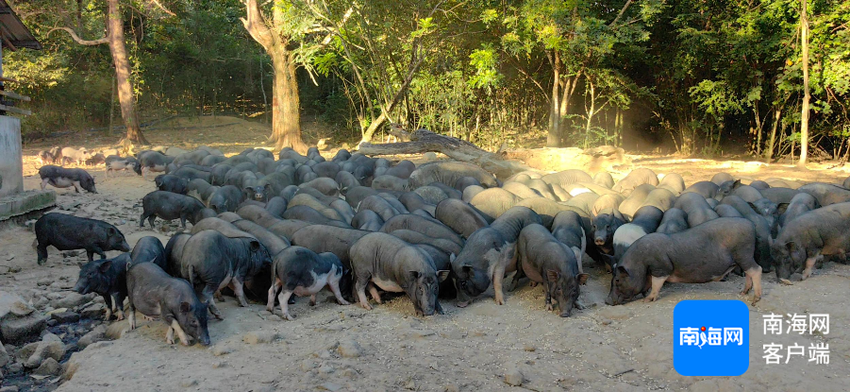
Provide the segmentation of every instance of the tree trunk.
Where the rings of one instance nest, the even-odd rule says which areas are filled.
[[[150,144],[141,132],[136,114],[132,82],[130,78],[131,70],[128,57],[123,30],[123,21],[119,6],[118,0],[107,0],[108,10],[107,21],[108,43],[115,67],[118,95],[122,116],[127,129],[126,139],[129,143],[144,145]]]
[[[766,163],[770,163],[772,161],[773,157],[776,140],[776,135],[777,131],[781,118],[782,109],[781,106],[775,109],[774,117],[774,121],[772,125],[771,134],[766,147],[765,152],[765,159]]]
[[[246,18],[241,19],[245,28],[254,39],[263,46],[272,59],[274,76],[273,88],[272,117],[272,125],[273,129],[271,139],[275,141],[276,148],[291,147],[300,153],[306,153],[307,147],[302,140],[300,124],[300,102],[295,64],[287,45],[287,38],[280,35],[285,23],[283,13],[279,6],[273,7],[273,29],[268,26],[265,19],[262,15],[256,0],[246,0]]]
[[[808,153],[809,135],[808,129],[810,106],[810,100],[808,58],[808,31],[807,8],[807,0],[802,0],[801,19],[802,66],[803,71],[804,94],[802,103],[801,124],[801,153],[798,166],[805,167]]]
[[[272,119],[273,130],[272,138],[275,142],[276,148],[290,147],[302,154],[306,153],[308,147],[302,140],[300,121],[300,101],[296,70],[295,64],[286,51],[281,49],[271,54],[273,60],[274,74]]]
[[[560,147],[560,139],[559,130],[560,126],[559,95],[560,73],[560,58],[557,50],[553,50],[553,79],[551,103],[550,118],[550,127],[547,139],[546,147]]]

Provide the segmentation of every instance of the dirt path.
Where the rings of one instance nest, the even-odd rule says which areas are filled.
[[[507,305],[495,306],[490,291],[462,310],[451,301],[443,304],[447,314],[423,319],[415,317],[407,297],[394,298],[370,311],[334,303],[329,293],[321,293],[318,306],[311,308],[303,297],[291,309],[298,319],[286,322],[264,311],[263,303],[240,309],[231,297],[221,306],[225,321],[210,321],[211,347],[170,345],[164,342],[165,324],[140,320],[140,328],[115,341],[94,344],[71,359],[78,367],[72,379],[59,386],[59,391],[207,391],[420,390],[424,391],[509,390],[503,374],[519,371],[524,379],[521,388],[537,391],[562,390],[623,391],[652,390],[845,391],[850,380],[850,342],[846,328],[850,315],[845,299],[850,298],[850,266],[830,263],[808,280],[789,286],[777,286],[773,274],[764,274],[764,299],[750,310],[751,346],[749,371],[741,377],[681,377],[674,371],[671,340],[673,307],[683,299],[744,299],[737,294],[744,285],[742,277],[732,276],[727,281],[699,285],[665,284],[658,302],[649,304],[639,301],[615,307],[605,305],[610,276],[586,262],[591,277],[587,286],[582,288],[581,302],[589,308],[564,319],[544,310],[542,288],[525,287],[507,295]],[[95,170],[100,195],[80,194],[58,190],[58,204],[68,210],[114,223],[128,237],[131,247],[141,237],[155,232],[138,229],[139,199],[154,188],[153,183],[129,174],[106,180],[102,169]],[[68,289],[73,285],[84,255],[64,258],[52,247],[46,266],[35,265],[34,235],[21,226],[0,230],[0,265],[22,270],[0,275],[0,286],[26,295],[41,280],[49,277]],[[848,174],[837,170],[800,172],[784,167],[710,161],[680,160],[663,158],[636,158],[634,165],[683,174],[687,183],[705,179],[719,170],[755,177],[838,181]],[[763,336],[761,315],[769,314],[830,313],[832,333],[820,336]],[[764,365],[762,344],[828,342],[832,357],[829,365],[815,365],[799,359],[785,365]],[[37,188],[38,178],[25,179],[26,189]],[[267,343],[250,344],[242,341],[262,340],[272,335],[277,337]],[[126,328],[126,322],[119,322],[114,328]],[[169,236],[155,233],[165,242]]]

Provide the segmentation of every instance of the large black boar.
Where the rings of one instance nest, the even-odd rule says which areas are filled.
[[[605,302],[610,305],[624,304],[640,293],[652,292],[644,300],[648,302],[655,301],[664,282],[699,283],[720,280],[736,267],[740,267],[746,274],[746,282],[742,295],[754,288],[753,304],[760,300],[762,293],[761,280],[762,268],[754,261],[755,231],[751,222],[742,218],[718,218],[683,232],[672,234],[653,233],[640,238],[632,244],[614,270],[609,294]]]

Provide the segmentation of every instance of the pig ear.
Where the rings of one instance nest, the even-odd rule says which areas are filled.
[[[585,273],[582,273],[578,275],[578,281],[580,285],[586,285],[589,275]]]
[[[441,271],[437,271],[437,274],[439,282],[443,282],[448,278],[450,271],[448,270],[439,270]]]
[[[453,263],[456,258],[456,257],[455,253],[451,253],[449,257],[450,259],[450,263]]]
[[[117,229],[116,229],[113,227],[109,227],[107,230],[107,234],[111,236],[117,234]]]
[[[418,279],[420,275],[419,271],[416,271],[412,270],[408,272],[412,280],[416,280]]]
[[[180,312],[183,313],[189,313],[191,310],[191,305],[189,302],[185,302],[185,301],[180,303]]]
[[[473,268],[470,266],[463,266],[462,269],[467,275],[472,275],[474,272]]]
[[[628,271],[624,266],[621,265],[616,267],[618,274],[622,274],[626,276],[629,276],[629,272]]]
[[[260,248],[260,244],[259,242],[255,240],[251,240],[250,243],[250,247],[252,251],[258,251]]]
[[[104,273],[108,272],[111,269],[112,265],[112,261],[110,260],[106,260],[108,261],[105,261],[99,265],[99,270]]]
[[[622,221],[626,222],[628,221],[621,213],[618,209],[614,209],[613,213],[614,217],[621,220]]]
[[[559,272],[550,269],[546,271],[547,273],[547,278],[550,282],[554,282],[557,281],[560,276]]]
[[[797,244],[793,242],[788,242],[787,241],[786,246],[789,252],[793,252],[797,250]]]
[[[789,204],[790,203],[780,203],[778,204],[777,205],[777,215],[781,215],[785,213]]]
[[[751,207],[754,212],[758,213],[759,210],[757,206],[751,202],[747,202],[747,204]]]
[[[732,187],[734,189],[739,187],[740,185],[741,187],[741,181],[742,180],[738,179],[734,181]]]

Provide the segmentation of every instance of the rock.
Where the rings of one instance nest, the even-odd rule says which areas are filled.
[[[17,362],[9,364],[6,368],[9,374],[18,373],[23,372],[24,368],[23,369],[23,364]]]
[[[215,369],[216,369],[228,366],[227,365],[227,363],[223,361],[217,361],[212,363],[212,367]]]
[[[243,337],[243,342],[250,344],[262,344],[269,343],[279,338],[278,333],[274,331],[260,330],[246,333]]]
[[[23,341],[33,337],[39,336],[47,325],[49,317],[38,313],[33,313],[24,317],[19,317],[9,314],[4,318],[0,320],[0,333],[6,341],[13,343]]]
[[[0,320],[1,320],[11,315],[21,317],[31,314],[34,310],[20,295],[9,293],[4,291],[0,291]]]
[[[318,368],[318,372],[322,374],[330,374],[335,372],[336,370],[334,367],[328,364],[324,364]]]
[[[8,386],[0,388],[0,392],[18,392],[19,390],[20,389],[16,386]]]
[[[52,358],[48,358],[33,372],[37,375],[51,376],[58,375],[61,370],[60,364],[56,360]]]
[[[362,356],[362,349],[356,341],[351,340],[338,341],[337,351],[342,357],[347,358],[356,358]]]
[[[517,386],[521,385],[524,380],[523,374],[515,367],[507,370],[504,376],[504,382],[509,385],[513,386]]]
[[[426,160],[427,161],[432,161],[437,160],[437,156],[436,153],[432,152],[427,152],[423,154],[423,156]]]
[[[334,383],[328,382],[322,384],[318,386],[318,389],[326,390],[331,392],[335,392],[340,390],[344,386]]]
[[[107,328],[105,335],[108,340],[116,340],[122,338],[129,330],[129,326],[128,322],[124,321],[117,321],[110,324]]]
[[[48,277],[44,277],[46,278],[42,278],[37,281],[37,286],[48,286],[52,284],[53,283],[53,279]]]
[[[81,350],[85,348],[94,343],[101,341],[106,340],[107,325],[100,325],[87,333],[78,340],[78,346]]]
[[[41,342],[33,342],[25,345],[15,353],[16,358],[18,362],[24,362],[28,359],[34,354],[40,343]]]
[[[94,297],[90,295],[84,295],[71,291],[66,293],[63,297],[54,301],[51,305],[55,308],[67,308],[71,309],[86,303]]]
[[[5,347],[1,342],[0,344],[0,368],[4,367],[5,366],[9,363],[11,362],[12,358],[8,353]]]
[[[45,342],[59,342],[61,343],[62,341],[60,337],[52,333],[49,332],[42,336],[42,341]]]
[[[60,340],[57,341],[59,338],[52,334],[47,334],[48,339],[41,342],[34,343],[26,346],[22,351],[26,350],[22,355],[32,350],[32,345],[36,345],[35,349],[29,357],[25,358],[19,353],[21,360],[25,359],[24,366],[27,368],[35,368],[39,367],[48,359],[52,359],[58,362],[62,359],[66,351],[66,345]]]
[[[96,319],[101,318],[105,315],[106,306],[102,303],[96,303],[81,311],[80,314],[81,318]]]
[[[76,322],[80,320],[80,315],[73,312],[69,312],[64,312],[52,313],[51,317],[61,324],[72,323]]]
[[[228,354],[232,352],[233,352],[233,350],[232,346],[224,344],[219,344],[214,346],[213,350],[213,354],[216,356],[220,356]]]
[[[183,380],[179,382],[180,387],[185,388],[190,388],[198,385],[198,381],[194,379],[189,379],[191,380]]]

